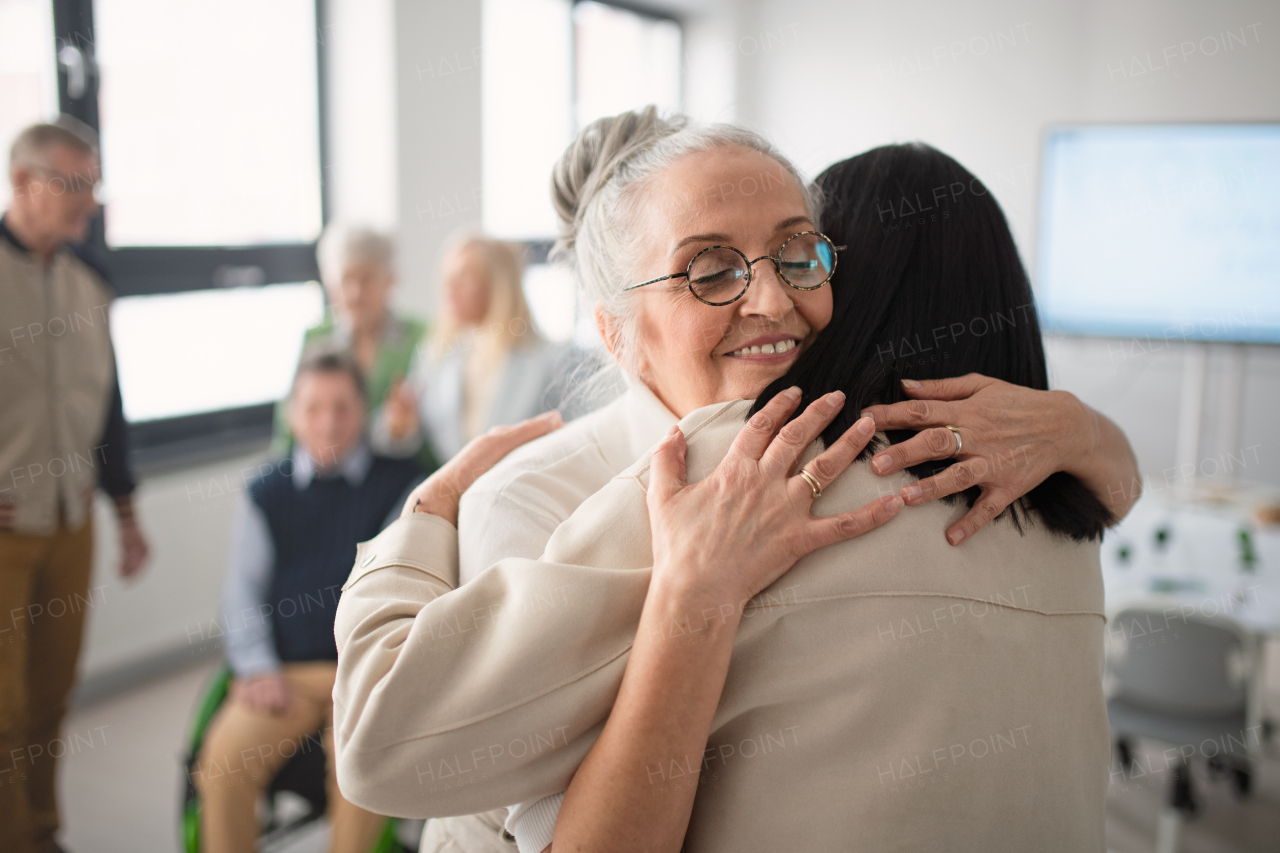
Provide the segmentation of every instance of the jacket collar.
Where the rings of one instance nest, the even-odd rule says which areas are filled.
[[[614,434],[600,436],[600,448],[610,466],[617,471],[625,470],[657,443],[678,419],[641,380],[625,373],[626,392],[612,405],[616,405],[623,422],[621,430]]]
[[[0,216],[0,239],[6,240],[23,253],[30,254],[30,251],[11,230],[8,226],[6,216]]]

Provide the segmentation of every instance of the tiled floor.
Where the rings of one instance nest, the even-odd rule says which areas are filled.
[[[164,678],[117,697],[81,709],[68,718],[63,738],[77,745],[64,759],[61,782],[64,823],[63,845],[72,853],[175,853],[180,850],[178,814],[182,788],[182,756],[187,723],[215,664],[210,663]],[[1257,768],[1253,797],[1243,804],[1236,801],[1225,782],[1214,784],[1198,778],[1197,790],[1207,805],[1203,816],[1185,826],[1181,853],[1280,853],[1280,762],[1270,761]],[[1150,853],[1154,850],[1157,815],[1165,793],[1165,778],[1154,778],[1155,784],[1130,785],[1127,792],[1114,787],[1108,799],[1107,843],[1111,853]],[[281,853],[323,853],[328,835],[320,825],[294,839]]]
[[[1183,825],[1179,848],[1180,853],[1280,853],[1280,762],[1272,760],[1254,763],[1253,788],[1247,801],[1239,801],[1226,779],[1211,780],[1203,763],[1193,767],[1193,789],[1203,805],[1200,815]],[[1111,853],[1149,853],[1155,849],[1157,816],[1167,797],[1168,773],[1156,772],[1146,777],[1121,782],[1115,776],[1108,798],[1107,843]],[[1164,766],[1158,747],[1150,745],[1137,763],[1148,768]]]
[[[86,707],[70,715],[63,731],[72,738],[79,732],[81,748],[64,759],[60,781],[64,824],[63,845],[71,853],[178,853],[181,849],[179,816],[184,787],[183,770],[186,730],[196,703],[217,664],[208,663],[151,683],[123,695]],[[327,848],[328,832],[322,822],[306,829],[271,853],[323,853]],[[92,739],[93,747],[82,745]]]

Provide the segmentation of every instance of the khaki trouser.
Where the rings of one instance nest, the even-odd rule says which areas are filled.
[[[67,752],[66,742],[59,737],[61,722],[66,713],[80,649],[86,608],[93,604],[88,588],[92,562],[93,529],[90,521],[73,531],[62,528],[48,537],[0,530],[0,849],[10,853],[45,853],[54,849],[59,820],[56,798],[56,759]]]
[[[283,764],[297,752],[314,747],[310,737],[320,730],[327,759],[328,816],[331,824],[330,850],[334,853],[368,853],[386,819],[355,806],[342,797],[336,785],[333,757],[332,692],[337,666],[333,661],[284,664],[281,671],[293,699],[285,713],[278,716],[259,712],[229,697],[210,724],[192,776],[201,797],[201,848],[208,853],[254,853],[260,830],[255,809],[259,797]]]

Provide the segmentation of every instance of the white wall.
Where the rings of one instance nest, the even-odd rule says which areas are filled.
[[[481,174],[481,113],[480,96],[481,0],[394,0],[394,20],[398,218],[397,233],[402,285],[397,299],[401,306],[423,317],[434,313],[436,280],[442,244],[454,230],[480,222]]]
[[[737,118],[769,135],[810,174],[864,149],[889,142],[923,140],[956,157],[992,187],[1005,209],[1026,261],[1034,269],[1034,226],[1041,133],[1048,124],[1074,122],[1280,120],[1280,4],[1255,0],[1091,0],[880,3],[815,0],[782,3],[756,0],[740,7],[737,29],[745,37],[738,52]],[[1185,346],[1148,354],[1130,342],[1058,338],[1048,343],[1053,381],[1115,418],[1132,438],[1145,474],[1161,481],[1178,462],[1177,435]],[[1248,450],[1245,478],[1280,485],[1280,444],[1272,436],[1280,419],[1280,348],[1216,346],[1209,348],[1206,405],[1193,458],[1203,473],[1211,473],[1222,454]],[[1243,393],[1239,406],[1232,404],[1232,363],[1243,361]]]
[[[320,35],[324,48],[327,97],[326,134],[328,148],[323,177],[330,190],[330,220],[363,223],[390,230],[397,222],[396,89],[394,35],[394,9],[392,0],[324,0],[322,11],[324,21]]]
[[[124,581],[117,576],[117,528],[107,500],[100,496],[95,514],[95,550],[88,620],[81,661],[82,676],[97,676],[161,654],[190,654],[195,661],[206,648],[202,637],[209,634],[209,622],[216,617],[225,570],[232,511],[248,477],[253,477],[264,456],[264,452],[248,454],[215,464],[200,466],[142,479],[135,498],[138,516],[152,548],[150,563],[140,578]]]

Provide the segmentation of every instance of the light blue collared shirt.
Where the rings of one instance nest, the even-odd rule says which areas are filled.
[[[266,517],[246,491],[241,496],[234,515],[230,539],[228,569],[224,584],[221,628],[225,633],[225,650],[227,658],[237,678],[244,678],[281,669],[271,629],[270,608],[267,598],[275,562],[275,550]],[[306,490],[317,475],[342,476],[354,487],[362,484],[373,462],[373,455],[367,443],[362,441],[333,465],[326,467],[318,465],[309,452],[297,444],[291,456],[279,464],[290,464],[293,485],[299,491]]]

